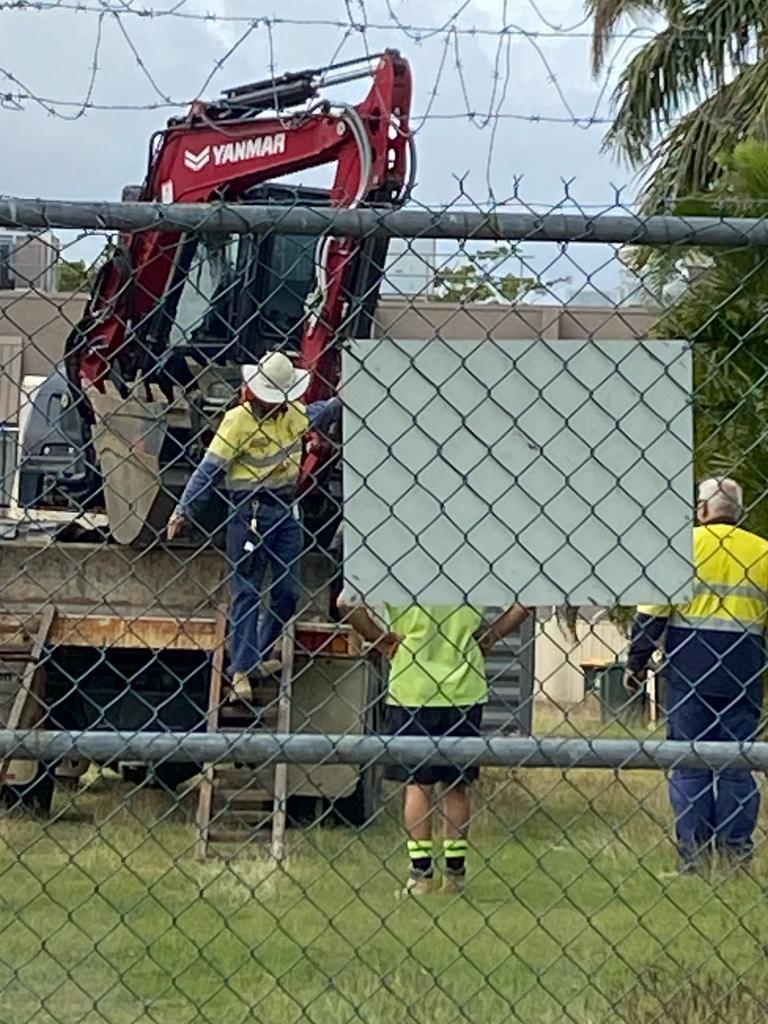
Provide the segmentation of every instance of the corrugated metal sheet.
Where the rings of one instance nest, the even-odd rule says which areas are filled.
[[[17,424],[20,405],[22,367],[22,338],[18,336],[0,336],[0,424]]]
[[[507,637],[493,649],[486,659],[486,670],[489,688],[489,699],[484,711],[483,728],[487,734],[527,734],[531,732],[533,704],[535,616],[531,615],[518,632]],[[493,614],[489,609],[489,616]]]

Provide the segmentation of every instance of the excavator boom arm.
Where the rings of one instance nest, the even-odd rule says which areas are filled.
[[[262,117],[270,83],[259,83],[228,91],[224,103],[210,106],[196,100],[184,122],[173,122],[157,136],[141,199],[167,202],[238,201],[255,185],[310,168],[336,163],[336,174],[329,198],[333,206],[351,206],[372,200],[398,205],[403,200],[407,184],[411,82],[409,65],[395,50],[380,54],[368,95],[356,106],[317,101],[300,113],[282,113],[283,100],[311,97],[329,76],[310,71],[274,79],[274,104],[279,116]],[[84,384],[101,388],[110,376],[118,385],[143,373],[158,357],[144,330],[174,276],[183,237],[176,232],[149,229],[124,237],[114,257],[103,267],[84,317],[69,337],[66,368],[72,386],[79,391]],[[335,385],[336,363],[331,350],[342,316],[345,277],[355,251],[354,243],[336,240],[324,244],[323,288],[319,308],[309,320],[302,341],[302,359],[314,371],[309,398],[320,397]],[[359,77],[359,72],[339,75],[337,81]]]

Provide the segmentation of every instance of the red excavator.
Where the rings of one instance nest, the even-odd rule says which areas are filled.
[[[66,495],[73,506],[106,509],[111,536],[121,544],[154,540],[224,408],[236,392],[240,364],[257,360],[267,349],[282,348],[312,370],[308,401],[331,395],[339,378],[340,346],[345,337],[369,335],[387,251],[387,239],[346,240],[276,233],[226,235],[203,228],[187,234],[155,227],[122,236],[100,271],[83,316],[66,342],[65,373],[74,401],[63,399],[60,422],[35,426],[36,403],[22,455],[21,504],[45,504],[45,494]],[[404,203],[412,186],[415,167],[410,129],[411,75],[407,61],[390,49],[371,58],[289,74],[227,90],[218,102],[195,101],[184,118],[173,119],[151,139],[147,176],[142,188],[125,190],[123,198],[150,201],[396,208]],[[325,164],[335,164],[335,178],[329,191],[274,183],[276,179]],[[318,98],[321,89],[371,76],[369,94],[357,106]],[[307,446],[303,477],[307,491],[329,470],[328,452],[318,438]],[[314,487],[318,525],[329,517],[327,489]],[[52,438],[50,432],[71,433],[75,424],[81,438]],[[61,390],[61,375],[47,386]]]

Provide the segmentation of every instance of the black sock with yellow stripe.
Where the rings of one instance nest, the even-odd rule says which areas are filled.
[[[465,838],[452,838],[444,840],[444,854],[447,871],[453,874],[464,874],[466,869],[466,856],[468,848],[468,840]]]
[[[411,867],[411,872],[412,876],[429,878],[433,876],[433,848],[434,844],[432,839],[422,840],[416,840],[410,839],[407,844]]]

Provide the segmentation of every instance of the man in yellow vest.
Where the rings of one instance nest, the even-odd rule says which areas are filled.
[[[680,606],[639,606],[633,626],[625,686],[633,693],[642,685],[653,650],[663,644],[664,661],[660,671],[666,686],[668,738],[689,741],[751,741],[755,736],[762,709],[768,615],[768,541],[737,526],[743,514],[742,490],[734,480],[720,478],[704,480],[699,487],[696,525],[693,538],[695,576],[692,601]],[[708,867],[714,848],[727,863],[742,866],[750,863],[760,795],[750,772],[734,768],[713,772],[703,768],[674,769],[670,778],[670,798],[675,815],[680,872],[693,874]]]
[[[391,659],[387,697],[386,731],[394,735],[437,736],[480,736],[482,713],[488,692],[484,656],[500,640],[519,627],[529,614],[527,609],[516,604],[486,628],[481,610],[468,606],[386,606],[387,627],[380,626],[372,614],[347,587],[339,599],[340,609],[353,627],[367,641]],[[441,808],[444,825],[443,851],[445,860],[442,892],[455,894],[464,890],[471,808],[468,787],[478,776],[478,768],[425,764],[412,768],[395,764],[387,767],[386,778],[405,783],[404,816],[411,870],[402,895],[425,896],[434,890],[433,787],[442,784]]]
[[[263,676],[279,667],[269,657],[281,632],[296,610],[299,590],[299,562],[303,547],[303,532],[295,499],[305,435],[310,430],[326,432],[341,410],[337,397],[305,406],[299,403],[309,384],[309,371],[295,368],[286,355],[270,351],[257,364],[242,366],[241,403],[226,413],[202,461],[190,478],[166,529],[171,540],[191,517],[192,508],[223,476],[231,510],[227,523],[226,546],[231,569],[230,668],[233,700],[252,699],[251,677]],[[272,573],[269,610],[261,616],[263,578],[269,565]]]

